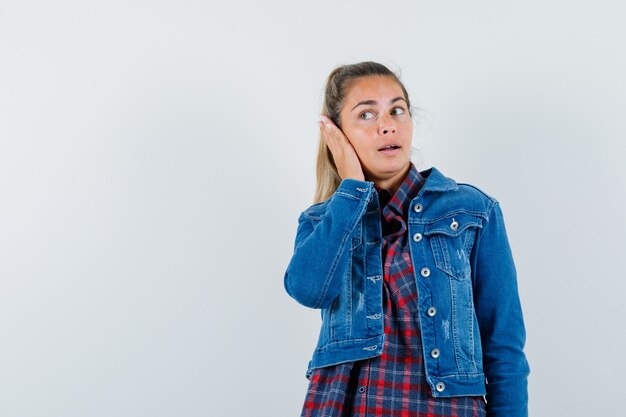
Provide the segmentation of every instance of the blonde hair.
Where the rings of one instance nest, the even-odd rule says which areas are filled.
[[[336,126],[341,128],[340,113],[350,84],[360,77],[375,76],[388,76],[398,83],[403,92],[410,114],[411,107],[407,91],[397,75],[382,64],[370,61],[353,64],[339,66],[330,73],[326,81],[322,109],[322,113],[329,117]],[[342,180],[339,174],[331,152],[320,132],[317,156],[316,169],[316,187],[313,204],[327,200],[338,188]]]

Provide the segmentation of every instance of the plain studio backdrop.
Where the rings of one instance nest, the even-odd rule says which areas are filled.
[[[319,117],[324,79],[336,65],[374,59],[400,72],[416,107],[413,162],[422,170],[434,166],[457,181],[472,183],[500,201],[516,263],[526,325],[531,417],[619,415],[626,385],[625,289],[626,181],[624,113],[626,100],[623,6],[607,1],[247,1],[0,1],[0,417],[261,416],[298,416],[308,387],[305,373],[319,330],[319,312],[300,306],[283,291],[283,275],[293,250],[298,215],[312,201]]]

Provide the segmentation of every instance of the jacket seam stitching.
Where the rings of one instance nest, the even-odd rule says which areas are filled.
[[[327,276],[326,276],[322,290],[315,305],[315,308],[320,308],[322,302],[326,296],[331,279],[335,272],[340,259],[342,254],[345,249],[346,243],[349,237],[352,233],[356,225],[356,221],[361,217],[363,212],[366,205],[367,199],[362,200],[358,199],[361,205],[360,209],[356,213],[351,220],[347,229],[342,237],[339,250],[332,262],[331,267]]]

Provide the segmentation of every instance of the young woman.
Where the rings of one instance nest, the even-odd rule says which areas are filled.
[[[404,416],[455,417],[476,416],[505,417],[527,416],[527,377],[530,370],[524,353],[525,331],[516,280],[516,273],[499,202],[473,185],[455,182],[434,167],[419,172],[410,159],[413,127],[409,97],[399,78],[385,66],[371,61],[337,67],[327,78],[320,128],[315,203],[299,215],[294,252],[283,279],[287,293],[304,306],[321,310],[322,322],[319,338],[306,373],[309,385],[301,416]]]

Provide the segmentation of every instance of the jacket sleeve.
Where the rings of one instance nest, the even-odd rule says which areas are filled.
[[[505,228],[503,215],[498,201],[492,200],[493,204],[488,219],[478,235],[472,261],[475,309],[480,330],[483,356],[483,366],[487,382],[487,416],[492,417],[528,417],[527,405],[528,401],[527,380],[530,369],[523,350],[525,342],[525,329],[518,291],[516,271]]]
[[[373,182],[350,179],[343,179],[338,188],[329,199],[326,209],[319,219],[312,219],[305,210],[299,217],[293,255],[284,274],[284,284],[286,292],[302,305],[313,308],[328,308],[339,293],[342,279],[345,275],[348,266],[351,237],[359,220],[363,215],[373,191]]]

